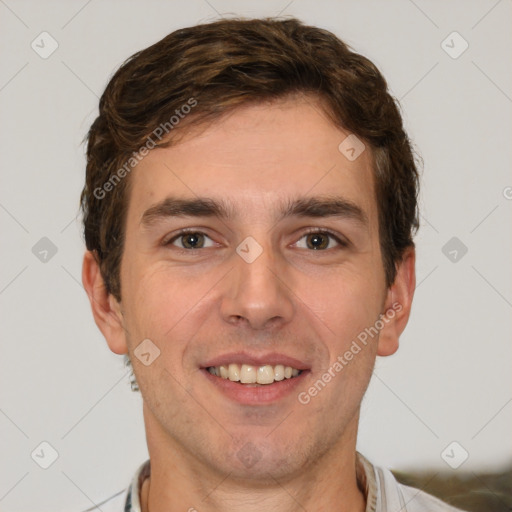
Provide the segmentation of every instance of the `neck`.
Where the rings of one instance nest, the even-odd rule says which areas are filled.
[[[146,417],[146,427],[151,466],[151,474],[141,487],[141,512],[167,512],[171,510],[182,510],[192,512],[223,512],[272,510],[276,512],[293,512],[305,510],[314,510],[324,512],[365,512],[366,499],[358,484],[356,473],[356,457],[355,446],[357,427],[357,417],[353,425],[349,425],[341,442],[327,450],[322,457],[290,474],[276,478],[270,472],[267,478],[259,476],[253,480],[246,475],[240,479],[234,472],[222,474],[209,467],[178,446],[159,428],[154,418]]]

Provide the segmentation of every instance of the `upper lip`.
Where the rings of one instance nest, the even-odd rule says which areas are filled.
[[[261,366],[268,365],[275,366],[280,364],[284,366],[288,366],[300,370],[306,370],[310,369],[310,365],[298,359],[282,354],[274,352],[263,354],[252,354],[245,352],[237,352],[235,353],[227,353],[211,359],[200,366],[203,368],[223,366],[227,366],[232,363],[239,364],[247,364],[255,366]]]

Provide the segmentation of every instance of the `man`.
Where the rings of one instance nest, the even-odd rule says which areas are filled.
[[[328,32],[294,20],[223,20],[177,31],[129,59],[111,79],[100,101],[100,112],[88,135],[86,183],[82,195],[86,245],[82,276],[95,319],[113,353],[128,354],[141,392],[150,459],[140,467],[127,491],[100,505],[102,510],[141,512],[213,511],[443,511],[455,509],[415,489],[399,485],[389,471],[375,467],[355,450],[360,405],[371,376],[376,356],[393,355],[408,320],[415,286],[415,254],[412,236],[417,227],[418,176],[413,154],[397,108],[377,67]]]

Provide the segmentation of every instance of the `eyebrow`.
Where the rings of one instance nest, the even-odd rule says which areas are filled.
[[[225,221],[236,217],[236,212],[231,205],[223,200],[218,200],[206,197],[200,197],[188,199],[173,197],[168,197],[144,211],[141,218],[141,225],[148,227],[162,220],[172,217],[215,217]],[[277,221],[290,217],[306,217],[317,218],[334,217],[352,220],[364,227],[368,226],[368,218],[363,209],[353,202],[341,197],[320,196],[316,197],[305,197],[284,201],[278,209]]]

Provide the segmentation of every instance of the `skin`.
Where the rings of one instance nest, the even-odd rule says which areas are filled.
[[[107,293],[93,254],[85,252],[82,276],[96,322],[114,353],[129,353],[141,391],[152,473],[141,492],[142,508],[154,512],[196,509],[201,512],[273,510],[364,511],[366,501],[356,482],[355,448],[360,404],[371,376],[376,356],[393,354],[408,320],[415,283],[415,254],[412,248],[405,253],[392,288],[386,287],[379,240],[377,209],[369,149],[351,163],[337,148],[348,134],[334,126],[311,96],[243,107],[200,130],[189,130],[176,146],[155,149],[132,171],[124,253],[121,266],[121,303]],[[218,355],[242,350],[254,353],[279,352],[307,362],[311,369],[296,392],[268,405],[242,405],[225,396],[200,373],[201,363]],[[140,222],[145,211],[170,195],[186,198],[207,197],[228,201],[235,215],[229,219],[182,217],[161,218],[150,226]],[[312,218],[292,217],[279,220],[276,210],[285,198],[328,196],[352,201],[366,214],[367,224],[339,217]],[[393,302],[402,306],[380,331],[306,406],[298,402],[296,393],[307,390],[347,350],[357,335],[392,307]],[[312,250],[308,228],[332,230],[349,243],[345,248],[328,236],[326,249]],[[141,341],[149,337],[162,353],[147,367],[132,354]],[[247,236],[255,238],[264,252],[249,264],[234,251]],[[180,229],[189,227],[206,234],[201,249],[183,249],[189,238],[173,238]],[[249,452],[260,459],[248,468],[237,454],[250,439]]]

